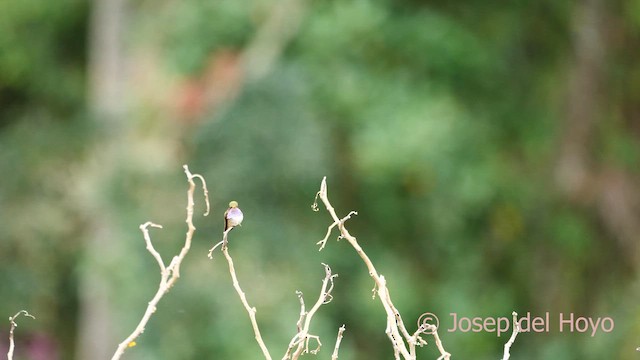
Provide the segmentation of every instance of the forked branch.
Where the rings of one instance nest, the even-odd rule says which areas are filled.
[[[319,308],[323,305],[329,303],[332,299],[332,294],[334,283],[334,278],[338,276],[337,274],[332,274],[330,267],[323,263],[325,270],[325,276],[323,280],[319,297],[311,309],[307,313],[304,301],[303,294],[297,290],[297,293],[300,303],[300,314],[296,326],[298,332],[292,339],[282,360],[297,360],[302,354],[309,353],[315,354],[320,350],[321,344],[319,337],[309,333],[310,324],[313,317]],[[218,246],[222,245],[221,250],[227,260],[233,285],[245,309],[249,316],[256,340],[262,352],[265,359],[272,360],[270,353],[263,340],[256,317],[256,308],[251,306],[248,301],[245,293],[241,287],[235,269],[233,259],[229,252],[228,239],[229,229],[223,233],[223,239],[209,251],[209,258],[212,258],[212,253]],[[316,345],[316,349],[310,349],[310,340],[315,340]],[[334,353],[337,358],[337,347]]]
[[[415,345],[421,346],[426,343],[416,334],[412,335],[407,331],[399,311],[395,307],[391,299],[384,276],[380,275],[370,259],[359,244],[356,238],[350,234],[345,225],[346,220],[350,219],[351,215],[357,213],[351,212],[343,218],[339,218],[329,200],[326,179],[324,176],[312,207],[314,211],[318,211],[317,198],[322,201],[333,220],[327,231],[325,238],[319,242],[320,250],[325,246],[328,238],[332,229],[337,226],[340,232],[340,237],[347,240],[364,262],[374,282],[374,290],[378,296],[387,316],[387,326],[385,331],[393,346],[395,358],[399,359],[401,355],[403,359],[415,359]],[[440,358],[446,360],[450,358],[450,354],[445,351],[437,333],[437,329],[434,329],[433,334],[438,348],[441,354]]]
[[[116,360],[121,358],[127,348],[135,346],[135,339],[140,336],[144,330],[146,325],[153,314],[156,310],[156,307],[160,300],[173,286],[180,276],[180,266],[183,260],[190,248],[193,235],[196,229],[193,224],[195,183],[193,178],[198,178],[202,183],[205,201],[207,210],[204,215],[208,215],[210,208],[208,192],[204,178],[198,174],[192,174],[189,170],[187,165],[183,166],[189,184],[189,188],[187,192],[187,214],[186,221],[188,228],[185,239],[184,245],[179,254],[173,257],[167,267],[161,256],[155,249],[152,243],[148,227],[162,228],[163,226],[150,222],[140,225],[147,247],[147,249],[156,260],[160,268],[161,278],[157,292],[149,303],[145,312],[141,320],[133,332],[123,341],[119,344],[117,349],[111,360]]]
[[[282,360],[294,360],[298,359],[300,355],[307,353],[315,354],[320,350],[321,344],[319,337],[309,333],[310,325],[313,317],[317,311],[322,305],[327,304],[332,300],[332,292],[334,285],[334,280],[338,275],[332,273],[330,268],[327,264],[323,264],[325,268],[325,277],[323,280],[319,297],[313,307],[306,313],[305,306],[302,292],[297,291],[298,296],[301,304],[301,308],[300,317],[297,324],[298,333],[294,335],[290,342],[286,352]],[[310,339],[315,339],[317,343],[317,347],[313,350],[309,350],[309,343]]]

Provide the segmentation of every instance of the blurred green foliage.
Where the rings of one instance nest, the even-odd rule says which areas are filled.
[[[379,359],[392,357],[382,306],[371,298],[372,282],[356,253],[334,235],[320,254],[315,243],[323,237],[330,220],[325,211],[315,213],[309,208],[323,176],[328,176],[329,195],[339,214],[359,211],[347,224],[389,283],[391,294],[410,329],[422,312],[435,312],[449,329],[449,312],[465,316],[509,316],[512,310],[535,315],[567,313],[614,318],[615,331],[595,335],[552,331],[548,334],[520,334],[511,352],[516,359],[631,359],[637,357],[640,317],[637,265],[623,261],[624,250],[602,226],[595,209],[577,206],[556,191],[552,173],[565,111],[567,76],[572,57],[571,29],[576,5],[570,2],[546,0],[534,2],[337,0],[309,1],[299,30],[267,77],[245,83],[236,100],[187,124],[174,172],[152,173],[123,162],[101,190],[110,204],[120,237],[113,240],[117,270],[103,274],[122,291],[113,295],[117,333],[125,337],[138,321],[159,280],[156,264],[146,251],[137,226],[149,219],[166,226],[151,233],[165,259],[179,250],[184,232],[185,181],[179,167],[184,162],[208,180],[214,213],[208,218],[196,217],[197,234],[177,285],[164,299],[128,359],[260,359],[248,319],[234,291],[222,256],[209,261],[205,253],[221,234],[222,214],[229,200],[237,200],[245,215],[243,226],[231,234],[231,249],[241,281],[274,357],[283,354],[294,331],[299,309],[295,290],[303,291],[308,305],[315,301],[323,274],[320,262],[327,262],[338,275],[333,302],[320,309],[311,329],[325,344],[320,356],[328,359],[339,325],[347,324],[340,359]],[[26,349],[38,342],[35,333],[43,333],[55,342],[61,358],[72,358],[78,312],[78,280],[83,271],[83,242],[91,232],[88,219],[104,216],[74,200],[73,176],[108,137],[86,113],[88,3],[76,0],[0,2],[0,271],[0,311],[8,316],[25,307],[39,319],[21,324]],[[172,76],[201,77],[213,57],[224,51],[239,53],[250,43],[274,5],[268,1],[193,0],[178,2],[135,1],[130,4],[128,47],[144,49],[151,44],[160,49],[161,69]],[[594,159],[637,172],[640,147],[637,134],[627,131],[623,106],[639,106],[638,48],[612,49],[609,60],[611,83],[634,91],[613,92]],[[499,359],[506,338],[489,333],[443,333],[444,346],[457,358]],[[640,1],[619,1],[609,4],[610,13],[624,25],[620,31],[632,42],[638,38]],[[438,358],[433,344],[419,351],[419,358]],[[197,195],[197,212],[202,213],[202,199]]]

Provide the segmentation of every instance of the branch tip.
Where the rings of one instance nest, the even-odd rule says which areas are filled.
[[[502,360],[508,360],[510,357],[510,350],[519,332],[521,331],[519,323],[517,319],[517,312],[513,311],[512,313],[513,321],[513,331],[511,336],[507,342],[504,346],[504,351]]]
[[[13,360],[13,354],[15,346],[14,339],[14,331],[17,326],[18,326],[15,320],[21,315],[35,319],[35,317],[29,313],[28,312],[27,310],[19,310],[14,316],[10,317],[9,318],[10,323],[11,325],[9,335],[9,349],[7,355],[7,359],[9,360]]]

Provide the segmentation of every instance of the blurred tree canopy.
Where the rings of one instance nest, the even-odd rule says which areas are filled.
[[[449,329],[449,313],[472,317],[552,314],[550,333],[521,333],[510,353],[516,359],[635,359],[640,341],[640,317],[638,277],[640,222],[640,121],[640,0],[538,1],[534,2],[373,0],[121,1],[120,27],[102,29],[121,32],[115,62],[124,66],[118,103],[124,110],[114,122],[95,111],[90,99],[96,96],[96,63],[110,60],[96,57],[96,3],[75,0],[0,2],[0,237],[1,312],[8,316],[26,307],[38,320],[20,323],[17,353],[24,359],[80,358],[87,326],[105,327],[105,339],[92,339],[110,350],[135,327],[158,282],[155,260],[147,253],[137,226],[148,219],[166,226],[151,233],[165,260],[177,251],[183,242],[186,181],[180,169],[183,162],[208,179],[214,213],[209,218],[195,217],[196,235],[176,287],[165,297],[137,345],[124,356],[133,359],[261,358],[247,317],[231,286],[223,259],[207,260],[206,251],[222,234],[222,213],[230,200],[237,200],[246,215],[242,228],[231,234],[231,250],[249,302],[258,309],[258,319],[272,355],[284,354],[298,317],[297,289],[310,299],[319,292],[323,261],[338,274],[333,302],[320,310],[311,328],[326,344],[319,356],[328,357],[339,325],[347,324],[340,359],[391,358],[382,306],[370,298],[372,283],[363,264],[347,243],[332,240],[320,254],[315,245],[331,222],[326,213],[309,209],[323,176],[328,176],[329,194],[339,214],[359,211],[347,225],[388,281],[393,300],[409,326],[424,312],[436,313]],[[499,359],[506,338],[490,333],[441,332],[444,345],[454,358]],[[558,332],[556,326],[559,313],[614,318],[616,328],[608,334]],[[85,284],[96,280],[108,291],[107,324],[92,316]],[[418,353],[418,358],[438,358],[432,344]]]

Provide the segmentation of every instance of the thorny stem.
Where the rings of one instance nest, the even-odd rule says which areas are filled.
[[[21,310],[14,315],[15,316],[9,317],[9,320],[11,325],[9,335],[9,349],[7,354],[7,358],[8,360],[12,360],[13,358],[13,354],[15,346],[14,341],[14,331],[17,326],[17,323],[15,322],[16,318],[20,316],[21,314],[30,318],[35,319],[35,317],[27,312],[26,310]]]
[[[187,192],[187,216],[185,221],[188,227],[183,248],[177,256],[174,256],[168,266],[166,267],[161,255],[154,249],[148,229],[149,226],[159,228],[163,226],[150,222],[140,225],[148,250],[156,260],[159,266],[161,275],[160,283],[157,292],[149,303],[145,312],[141,320],[133,332],[123,341],[119,344],[117,349],[111,360],[116,360],[121,358],[127,348],[135,346],[135,339],[140,336],[145,329],[145,327],[151,317],[156,310],[157,305],[162,297],[169,292],[180,276],[180,266],[183,260],[190,248],[193,235],[196,229],[193,223],[194,205],[194,193],[196,185],[193,179],[196,178],[201,179],[207,210],[204,216],[208,215],[210,208],[208,192],[204,178],[198,174],[192,174],[189,170],[187,165],[183,166],[189,184],[189,188]]]

